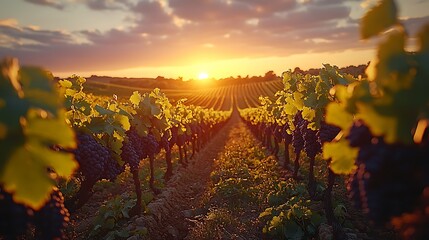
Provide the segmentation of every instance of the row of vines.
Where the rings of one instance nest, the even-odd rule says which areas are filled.
[[[276,93],[277,98],[273,101],[266,97],[260,97],[261,107],[241,109],[240,114],[253,131],[274,154],[279,155],[279,144],[284,144],[284,168],[292,172],[292,177],[299,180],[305,178],[310,199],[324,201],[324,210],[329,224],[333,226],[335,239],[345,238],[340,225],[334,214],[331,199],[331,194],[335,178],[339,175],[345,175],[348,194],[355,206],[363,211],[374,224],[389,225],[399,232],[404,239],[429,239],[429,207],[429,96],[427,92],[429,88],[429,25],[424,26],[416,37],[419,46],[415,52],[408,52],[406,43],[408,38],[405,27],[397,19],[396,5],[393,1],[385,0],[368,12],[362,20],[361,27],[361,37],[365,39],[381,34],[386,38],[378,47],[376,60],[371,62],[367,70],[368,79],[357,78],[339,73],[336,67],[325,65],[319,76],[303,75],[289,71],[283,73],[284,89]],[[327,179],[316,179],[314,171],[315,159],[319,154],[328,162]],[[308,176],[302,176],[299,171],[302,161],[308,161],[309,167]],[[323,182],[326,188],[320,190],[318,181]],[[289,149],[293,149],[295,158],[291,160]],[[283,222],[291,220],[284,216]]]
[[[134,92],[128,99],[118,99],[115,95],[111,97],[100,97],[84,92],[85,79],[75,76],[55,82],[49,73],[41,69],[33,67],[20,67],[16,59],[6,59],[1,63],[0,88],[0,235],[7,239],[14,239],[29,232],[36,239],[55,239],[64,237],[64,227],[73,213],[87,203],[93,193],[93,186],[100,181],[114,181],[124,170],[132,174],[135,187],[136,201],[127,214],[131,216],[142,214],[142,190],[139,176],[140,164],[145,159],[149,160],[150,174],[149,186],[155,195],[161,191],[154,186],[154,159],[156,154],[164,153],[167,169],[165,173],[166,182],[173,176],[172,153],[173,146],[177,146],[179,153],[179,162],[184,168],[188,164],[188,160],[205,145],[208,141],[229,119],[231,111],[217,111],[196,106],[183,104],[187,100],[179,100],[173,105],[165,95],[158,89],[145,93]],[[65,199],[60,189],[72,181],[79,183],[78,190]],[[187,157],[188,150],[193,154]]]

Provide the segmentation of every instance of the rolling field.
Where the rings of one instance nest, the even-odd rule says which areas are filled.
[[[283,88],[282,80],[271,80],[273,81],[255,82],[244,84],[237,84],[226,86],[213,87],[201,85],[200,89],[160,89],[173,102],[184,98],[188,100],[184,103],[187,105],[194,105],[206,108],[212,108],[215,110],[230,110],[234,108],[234,106],[240,109],[259,106],[260,104],[258,98],[261,96],[267,96],[271,99],[275,99],[274,94]],[[119,97],[129,97],[134,91],[147,92],[151,91],[153,89],[134,87],[128,85],[116,84],[92,81],[94,82],[87,82],[86,90],[97,95],[103,95],[110,96],[115,94]]]

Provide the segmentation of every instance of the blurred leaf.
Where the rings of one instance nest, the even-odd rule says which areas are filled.
[[[339,103],[333,102],[329,104],[328,105],[326,109],[326,123],[331,124],[339,127],[343,130],[348,130],[349,127],[351,127],[353,120],[353,115],[345,111],[342,106]]]
[[[359,148],[350,147],[348,141],[344,139],[339,140],[341,141],[335,142],[327,142],[323,144],[323,158],[327,160],[328,159],[332,159],[330,167],[334,173],[338,174],[348,174],[352,172],[356,167],[354,163],[358,153],[359,152]]]
[[[377,35],[391,27],[397,23],[397,9],[394,0],[381,0],[378,5],[373,8],[365,14],[361,21],[361,27],[360,31],[362,39],[366,39]]]

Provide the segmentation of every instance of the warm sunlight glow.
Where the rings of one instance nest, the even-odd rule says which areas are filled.
[[[207,72],[200,72],[198,75],[198,79],[200,80],[204,80],[208,79],[209,76]]]

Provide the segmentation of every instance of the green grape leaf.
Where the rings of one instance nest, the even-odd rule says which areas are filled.
[[[337,174],[348,174],[352,172],[356,167],[354,163],[356,158],[359,151],[359,148],[350,147],[348,141],[344,139],[339,140],[341,141],[333,142],[328,142],[323,144],[323,158],[327,160],[331,159],[330,169]]]
[[[302,109],[304,105],[304,99],[303,101],[304,95],[302,93],[298,92],[294,92],[293,95],[294,102],[293,102],[295,106],[298,110],[302,110]]]
[[[120,123],[121,127],[126,131],[130,129],[131,126],[130,121],[128,117],[128,116],[123,115],[119,114],[115,114],[114,116],[114,120],[119,123]]]
[[[366,13],[362,19],[361,22],[360,34],[363,39],[367,39],[377,35],[391,27],[397,23],[397,8],[395,4],[394,0],[382,0],[379,4]]]
[[[50,112],[55,115],[57,114],[57,109],[60,104],[62,100],[56,87],[53,83],[52,76],[47,73],[46,71],[39,68],[31,67],[22,67],[19,72],[22,88],[25,93],[24,98],[27,99],[31,107],[36,108],[40,108]]]
[[[398,119],[393,116],[383,115],[377,112],[374,107],[367,104],[357,103],[357,108],[358,106],[359,113],[357,117],[363,120],[370,129],[372,134],[376,136],[383,136],[386,143],[395,143],[398,139],[397,131],[398,129]],[[411,133],[409,133],[409,137],[411,141]]]
[[[10,157],[9,161],[4,167],[3,173],[0,176],[0,181],[3,182],[3,186],[6,191],[13,193],[14,201],[28,205],[34,209],[38,209],[42,207],[48,199],[54,185],[56,184],[48,174],[47,167],[50,166],[65,176],[71,173],[70,169],[74,169],[77,165],[73,159],[73,155],[69,154],[55,152],[40,146],[34,145],[28,145],[17,148]]]
[[[66,148],[75,148],[76,146],[74,137],[74,133],[72,129],[68,127],[67,123],[62,119],[51,118],[49,119],[45,119],[37,117],[33,117],[29,116],[28,120],[28,124],[25,125],[24,131],[27,137],[29,142],[41,142],[48,146],[56,144]]]
[[[13,132],[21,130],[20,119],[21,117],[26,115],[29,108],[28,102],[22,100],[23,94],[20,84],[18,80],[18,71],[19,67],[17,61],[13,59],[8,59],[10,60],[5,60],[0,63],[1,70],[0,73],[0,100],[2,103],[0,107],[0,121],[6,128],[7,132]]]
[[[311,92],[307,94],[305,100],[304,99],[304,104],[306,107],[313,108],[313,109],[317,107],[318,103],[318,97],[317,93],[313,92]]]
[[[311,122],[312,121],[313,121],[316,115],[316,114],[315,110],[308,107],[303,107],[302,114],[303,119],[304,119]]]
[[[284,236],[288,238],[286,239],[296,240],[302,240],[305,234],[301,227],[294,221],[287,221],[283,227],[284,227],[283,230]]]
[[[67,80],[60,80],[59,83],[60,86],[66,88],[71,88],[73,85],[71,81]]]
[[[102,115],[113,115],[117,113],[113,111],[105,108],[101,106],[97,105],[93,108]]]
[[[134,105],[139,105],[139,104],[141,101],[142,96],[141,95],[138,91],[134,91],[132,95],[131,94],[129,101],[130,99],[130,102]]]
[[[132,125],[136,127],[136,129],[137,133],[141,136],[146,136],[148,134],[149,130],[149,128],[142,122],[144,121],[138,121],[137,118],[135,118],[133,119],[133,123]]]
[[[151,115],[156,116],[160,115],[162,112],[161,108],[157,105],[152,105],[150,106],[151,110]]]
[[[347,130],[352,124],[353,120],[353,115],[345,111],[343,107],[338,103],[334,102],[332,102],[327,105],[326,112],[326,123],[331,124],[339,127],[343,130]]]

